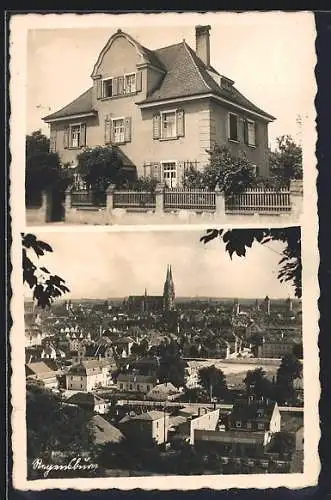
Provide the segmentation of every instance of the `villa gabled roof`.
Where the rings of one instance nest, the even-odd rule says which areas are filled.
[[[206,66],[193,49],[185,41],[154,50],[147,49],[141,45],[129,35],[125,34],[126,37],[134,42],[137,48],[143,55],[146,62],[160,69],[164,74],[159,87],[153,90],[144,100],[139,102],[140,105],[146,105],[168,100],[207,95],[223,100],[231,105],[239,106],[250,112],[256,113],[267,121],[273,121],[275,118],[258,107],[249,100],[232,85],[224,87],[217,83],[210,73],[211,71],[221,79],[221,75],[213,68]],[[82,114],[97,114],[97,110],[93,109],[92,91],[93,86],[70,103],[58,111],[43,118],[45,122]],[[99,55],[99,61],[106,48],[107,44]]]
[[[260,114],[269,120],[274,120],[275,118],[258,107],[250,101],[234,87],[226,88],[221,87],[210,74],[206,66],[191,47],[184,40],[183,42],[156,50],[158,57],[165,67],[167,72],[159,88],[153,92],[143,101],[140,104],[166,100],[171,99],[211,93],[228,101],[243,107],[252,112]],[[212,67],[214,73],[219,74]]]

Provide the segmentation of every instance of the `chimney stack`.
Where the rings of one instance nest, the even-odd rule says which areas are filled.
[[[195,27],[196,39],[196,54],[203,62],[209,69],[210,66],[210,36],[209,32],[212,26],[209,25],[199,25]]]

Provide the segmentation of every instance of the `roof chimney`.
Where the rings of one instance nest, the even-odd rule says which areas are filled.
[[[203,26],[199,25],[195,27],[196,39],[196,54],[203,62],[207,67],[210,67],[210,37],[209,32],[212,26],[208,25]]]

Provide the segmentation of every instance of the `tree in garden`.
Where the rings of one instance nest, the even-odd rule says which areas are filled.
[[[192,167],[187,170],[184,175],[184,186],[191,188],[208,188],[213,191],[217,186],[227,194],[233,194],[241,192],[255,183],[255,175],[253,166],[247,159],[243,153],[237,156],[232,155],[229,148],[215,144],[209,152],[209,162],[202,172]]]
[[[26,168],[25,172],[26,202],[27,205],[39,204],[41,201],[41,193],[44,191],[56,191],[63,193],[68,185],[72,184],[72,169],[61,165],[60,159],[57,153],[50,152],[50,141],[48,137],[41,133],[41,129],[26,136]]]
[[[277,143],[277,147],[276,150],[270,153],[270,169],[271,175],[283,182],[287,182],[292,179],[303,179],[302,154],[302,148],[294,142],[291,136],[287,135],[282,135],[276,139]]]
[[[27,389],[27,405],[26,414],[28,441],[28,457],[33,458],[48,455],[53,451],[58,451],[70,453],[79,453],[92,450],[94,443],[94,436],[93,429],[90,422],[91,414],[80,408],[63,404],[60,398],[51,391],[36,385],[30,385]]]
[[[293,354],[296,358],[301,359],[303,359],[303,342],[294,344],[293,349]]]
[[[93,148],[85,148],[77,157],[78,164],[77,167],[77,171],[87,185],[91,186],[95,193],[104,193],[109,185],[113,184],[119,187],[123,185],[129,180],[128,177],[127,171],[123,169],[123,162],[115,148],[104,146],[98,146]],[[137,175],[135,174],[131,180],[134,181]]]
[[[295,439],[294,435],[288,432],[282,431],[274,434],[269,446],[268,451],[272,453],[287,454],[292,454],[295,450]]]
[[[31,204],[40,202],[42,191],[49,189],[59,180],[61,168],[58,153],[49,152],[50,140],[39,130],[29,135],[26,136],[26,165],[25,176],[26,198],[26,203]]]
[[[22,234],[22,255],[23,277],[23,283],[28,285],[32,291],[33,297],[39,307],[45,308],[46,306],[50,306],[54,300],[70,290],[66,285],[64,279],[56,275],[52,275],[48,269],[42,266],[39,266],[33,262],[32,254],[38,258],[42,256],[47,252],[53,252],[52,247],[47,243],[37,239],[35,235],[28,233],[26,234]]]
[[[231,259],[234,253],[239,257],[246,256],[247,248],[251,248],[254,242],[264,245],[272,241],[279,241],[285,244],[279,264],[278,278],[280,282],[289,282],[294,286],[296,297],[301,298],[302,288],[301,274],[302,272],[301,247],[301,231],[299,226],[293,226],[293,227],[269,229],[234,229],[230,230],[216,229],[210,229],[199,239],[205,244],[217,238],[221,238],[225,245],[225,250],[229,255]]]
[[[280,400],[286,402],[294,398],[295,393],[294,386],[294,379],[302,377],[302,365],[301,361],[296,358],[293,354],[288,354],[283,357],[280,365],[277,372],[277,376],[276,381]]]
[[[199,369],[199,384],[207,391],[210,396],[210,400],[214,397],[220,398],[224,398],[228,390],[225,376],[222,370],[218,369],[213,365]]]
[[[245,385],[247,394],[255,396],[256,398],[260,398],[261,396],[265,398],[273,396],[273,390],[272,383],[266,378],[264,370],[260,367],[253,370],[248,371],[244,380]]]
[[[142,339],[142,340],[139,344],[137,343],[133,344],[131,349],[131,353],[135,355],[143,357],[144,356],[146,356],[149,350],[149,344],[147,339]]]

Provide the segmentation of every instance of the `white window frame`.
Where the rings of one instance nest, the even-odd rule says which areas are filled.
[[[123,144],[125,141],[125,118],[123,117],[114,117],[116,118],[111,118],[112,124],[112,133],[113,139],[115,144]],[[121,120],[123,123],[123,138],[120,139],[122,140],[116,140],[115,133],[115,122]]]
[[[256,128],[255,121],[251,119],[247,119],[247,145],[251,147],[256,147]],[[249,124],[253,125],[254,143],[250,143],[249,136]]]
[[[69,125],[69,148],[71,148],[75,149],[80,147],[79,142],[80,144],[81,134],[81,130],[82,122],[78,123],[74,123]],[[73,145],[72,136],[72,129],[76,127],[79,127],[79,134],[78,143],[77,145]]]
[[[104,84],[106,81],[113,80],[113,79],[112,75],[111,77],[107,77],[102,79],[102,90],[101,95],[103,99],[105,99],[112,98],[113,96],[113,82],[112,85],[112,95],[110,96],[106,96],[104,90]]]
[[[160,128],[160,139],[163,140],[167,140],[176,139],[177,137],[177,109],[173,109],[169,110],[165,110],[160,112],[160,121],[161,119]],[[163,132],[163,116],[168,114],[174,114],[175,116],[175,135],[168,137],[164,137]]]
[[[232,142],[238,143],[239,141],[239,115],[236,113],[232,112],[228,112],[228,140]],[[237,139],[235,139],[231,138],[230,134],[231,132],[230,121],[230,117],[231,115],[236,117],[237,121]]]
[[[127,94],[132,94],[136,93],[136,89],[137,77],[136,72],[133,72],[129,73],[125,73],[124,76],[124,93]],[[134,90],[132,90],[128,92],[127,89],[126,78],[132,76],[134,76]]]
[[[168,187],[177,187],[178,177],[178,161],[176,160],[166,160],[159,163],[161,163],[162,171],[161,169],[162,178],[162,182],[166,183],[166,181],[164,175],[164,166],[171,164],[174,164],[175,166],[175,186],[172,185],[172,183],[171,181],[171,186]]]

